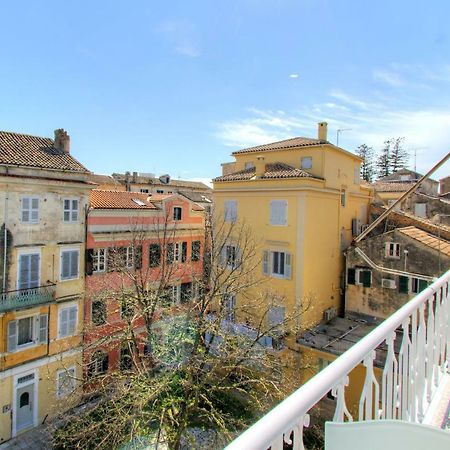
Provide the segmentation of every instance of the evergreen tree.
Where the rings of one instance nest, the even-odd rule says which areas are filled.
[[[356,151],[357,155],[363,159],[363,162],[361,166],[361,178],[368,182],[372,182],[375,174],[374,165],[374,152],[372,147],[370,147],[366,144],[361,144]]]
[[[384,141],[384,146],[381,151],[377,159],[376,165],[377,167],[377,172],[378,178],[382,178],[388,176],[392,173],[390,161],[391,161],[391,155],[392,151],[391,147],[393,139],[388,140]]]
[[[390,172],[393,173],[401,169],[406,167],[408,162],[409,156],[408,152],[404,149],[403,145],[405,137],[397,137],[390,140],[392,146],[391,151],[389,156],[389,160]]]

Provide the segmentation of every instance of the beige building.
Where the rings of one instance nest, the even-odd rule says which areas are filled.
[[[9,132],[0,132],[0,384],[0,442],[5,441],[70,407],[79,397],[77,386],[82,374],[80,349],[83,312],[84,282],[85,224],[89,193],[93,185],[87,179],[90,172],[70,154],[70,138],[64,130],[55,130],[55,140]]]

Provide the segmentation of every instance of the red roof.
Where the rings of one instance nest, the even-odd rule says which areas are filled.
[[[149,194],[123,191],[103,190],[95,189],[91,191],[90,206],[95,209],[158,209],[149,199],[148,195]]]

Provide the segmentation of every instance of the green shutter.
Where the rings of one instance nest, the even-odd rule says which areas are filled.
[[[399,275],[399,293],[408,293],[409,289],[409,277]]]
[[[427,288],[428,284],[429,283],[425,280],[421,279],[419,279],[419,292],[420,292]]]
[[[362,272],[363,280],[363,287],[371,287],[371,271],[366,270]]]
[[[355,285],[355,276],[356,272],[354,268],[348,268],[347,273],[347,284]]]

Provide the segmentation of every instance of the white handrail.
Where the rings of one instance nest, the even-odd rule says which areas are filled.
[[[331,390],[345,379],[351,370],[361,363],[368,354],[376,349],[381,343],[385,341],[414,314],[442,288],[450,283],[450,270],[431,285],[412,299],[353,346],[302,386],[273,409],[226,447],[226,450],[265,450],[276,442],[282,442],[284,432],[288,433],[303,420],[303,416]],[[446,295],[448,295],[448,289],[445,289]],[[450,319],[448,312],[446,320]]]

